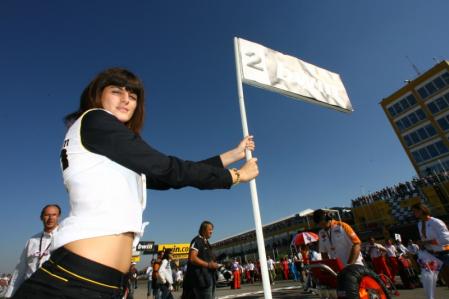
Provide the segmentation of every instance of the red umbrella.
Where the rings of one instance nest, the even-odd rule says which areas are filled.
[[[297,246],[304,245],[302,244],[307,244],[315,242],[319,240],[319,236],[316,234],[312,232],[303,232],[296,234],[293,238],[291,244]]]

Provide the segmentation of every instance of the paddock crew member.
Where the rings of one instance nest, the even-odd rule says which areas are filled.
[[[385,256],[387,251],[385,247],[378,243],[376,243],[374,238],[370,238],[369,243],[368,249],[367,249],[371,259],[374,270],[378,275],[382,274],[386,276],[391,279],[392,279],[392,275],[390,270],[386,262]]]
[[[444,263],[440,273],[440,275],[448,287],[449,285],[449,231],[445,223],[439,219],[431,216],[429,208],[423,204],[419,203],[412,206],[412,210],[416,218],[419,219],[418,228],[421,240],[417,242],[419,246],[424,248],[438,258]]]
[[[8,298],[14,295],[14,294],[21,284],[33,274],[43,263],[49,259],[50,255],[50,251],[49,251],[53,238],[53,234],[57,231],[59,218],[61,213],[61,208],[55,204],[49,204],[44,207],[41,212],[40,217],[44,227],[43,231],[36,234],[28,240],[24,249],[21,254],[19,262],[14,272],[7,290],[5,297]]]
[[[386,248],[386,256],[388,260],[388,261],[392,279],[393,278],[395,277],[399,270],[398,260],[397,256],[399,255],[397,248],[396,248],[393,243],[390,239],[386,241],[385,250]]]
[[[345,222],[333,220],[327,211],[320,209],[313,212],[313,220],[321,229],[319,232],[319,251],[322,253],[323,259],[335,258],[339,258],[345,266],[351,264],[358,264],[363,265],[363,259],[361,253],[361,241],[350,226]]]

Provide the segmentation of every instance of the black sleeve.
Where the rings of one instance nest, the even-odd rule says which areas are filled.
[[[220,157],[215,157],[199,162],[185,161],[172,156],[167,156],[154,149],[142,140],[139,135],[134,133],[119,121],[114,116],[103,110],[92,110],[83,117],[81,125],[81,139],[83,146],[91,152],[105,156],[119,164],[138,173],[144,173],[147,178],[147,187],[160,190],[172,188],[178,189],[187,186],[191,186],[200,189],[221,189],[230,188],[232,184],[232,178],[228,170],[223,168]]]
[[[199,163],[202,163],[210,165],[215,167],[224,168],[222,161],[220,157],[221,156],[215,156],[205,160],[199,161]]]

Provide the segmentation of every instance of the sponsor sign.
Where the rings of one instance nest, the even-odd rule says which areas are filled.
[[[136,249],[137,250],[135,251],[140,252],[145,255],[153,254],[154,252],[154,241],[141,241],[137,244]]]
[[[175,244],[158,244],[157,247],[157,251],[163,251],[168,248],[172,249],[173,257],[173,259],[178,259],[176,260],[183,259],[187,259],[190,248],[190,244],[188,243],[179,243]]]

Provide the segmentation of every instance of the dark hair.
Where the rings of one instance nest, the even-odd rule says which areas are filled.
[[[315,210],[313,214],[313,221],[317,224],[321,222],[322,221],[328,221],[332,219],[327,211],[326,211],[322,209],[317,209],[319,210]]]
[[[205,231],[206,230],[208,225],[211,225],[213,229],[214,225],[211,222],[206,220],[207,221],[203,221],[200,226],[199,231],[199,235],[201,235],[202,236]]]
[[[134,92],[137,96],[137,104],[136,109],[132,117],[125,125],[134,132],[138,134],[143,127],[144,117],[144,89],[142,81],[133,73],[123,68],[109,68],[100,73],[86,86],[81,95],[79,109],[65,117],[64,121],[67,127],[68,127],[87,110],[95,108],[102,108],[101,99],[101,95],[105,87],[113,85],[113,86],[124,87],[129,92]]]
[[[428,207],[425,204],[419,203],[412,205],[411,209],[412,208],[414,210],[421,211],[424,216],[430,216],[430,211]]]
[[[58,215],[61,215],[61,209],[59,205],[55,204],[48,204],[42,208],[40,215],[40,219],[43,220],[43,217],[46,209],[50,207],[55,207],[57,208],[59,213]]]
[[[167,259],[167,260],[169,259],[169,255],[172,253],[172,249],[171,248],[167,248],[167,250],[166,248],[163,254],[162,259]]]

